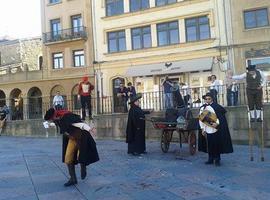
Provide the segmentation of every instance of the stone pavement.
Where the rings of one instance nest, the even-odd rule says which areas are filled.
[[[83,181],[78,179],[78,185],[66,188],[62,185],[68,178],[66,166],[61,162],[61,138],[36,138],[8,137],[0,136],[0,200],[52,200],[56,199],[65,200],[83,200],[85,199],[98,200],[179,200],[183,199],[210,200],[231,199],[242,200],[266,200],[270,199],[270,149],[265,149],[265,162],[259,161],[259,149],[255,148],[255,161],[249,162],[248,146],[234,146],[235,152],[232,154],[222,155],[222,167],[206,166],[204,163],[208,155],[202,153],[198,153],[194,156],[190,156],[186,145],[185,144],[179,153],[179,144],[173,143],[170,148],[169,152],[165,154],[161,152],[159,142],[153,141],[148,141],[147,146],[148,154],[141,157],[134,157],[126,154],[126,145],[123,141],[103,140],[97,141],[100,158],[99,162],[88,167],[88,177]],[[77,174],[79,178],[79,167],[77,167]]]

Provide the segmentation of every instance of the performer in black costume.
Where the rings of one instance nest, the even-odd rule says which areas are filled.
[[[261,115],[262,107],[263,91],[262,89],[266,81],[266,77],[262,71],[256,69],[256,65],[253,65],[249,64],[247,68],[247,73],[246,73],[239,75],[232,76],[232,79],[236,80],[240,80],[246,78],[246,85],[247,83],[246,89],[247,93],[248,105],[250,113],[250,121],[253,122],[257,121],[258,122],[262,122],[262,113]]]
[[[151,112],[147,111],[143,111],[140,107],[139,104],[139,99],[142,98],[142,94],[137,94],[136,96],[132,97],[129,103],[130,105],[130,109],[128,114],[128,118],[126,132],[126,143],[128,143],[128,154],[131,154],[135,156],[139,156],[141,154],[146,153],[145,134],[145,122],[144,117],[145,119],[145,114],[149,114]]]
[[[201,129],[199,135],[198,150],[208,153],[208,161],[204,164],[215,164],[216,166],[220,166],[220,154],[227,153],[232,153],[233,151],[232,143],[230,134],[227,122],[225,115],[226,111],[222,106],[212,101],[214,98],[210,92],[203,96],[203,97],[206,102],[200,109],[200,114],[205,110],[206,110],[214,114],[217,118],[216,122],[213,122],[204,123],[204,121],[199,120]],[[207,125],[210,123],[212,126]]]
[[[93,163],[98,161],[99,159],[98,153],[96,148],[96,144],[93,138],[90,133],[94,129],[85,123],[83,123],[79,115],[77,115],[66,110],[55,110],[54,108],[50,108],[45,114],[44,119],[48,121],[53,121],[56,125],[60,127],[60,134],[63,134],[62,157],[62,161],[67,164],[68,169],[70,178],[63,186],[69,186],[77,184],[77,180],[75,172],[75,165],[80,162],[81,168],[81,179],[85,179],[87,172],[86,166]]]

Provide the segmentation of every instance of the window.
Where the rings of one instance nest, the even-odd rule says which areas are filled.
[[[72,27],[73,33],[75,33],[83,31],[82,19],[81,15],[75,15],[77,16],[72,16],[71,19],[72,23]]]
[[[255,58],[249,59],[252,65],[256,65],[256,69],[257,68],[261,70],[268,75],[270,72],[270,57],[262,57],[260,58]]]
[[[132,12],[145,9],[149,8],[149,0],[130,0],[130,12]]]
[[[80,67],[85,65],[84,52],[84,50],[75,50],[74,52],[73,50],[73,55],[74,67]]]
[[[187,19],[185,20],[186,32],[186,40],[189,41],[194,41],[208,39],[210,38],[210,31],[209,20],[207,16],[202,16],[204,17],[199,17]]]
[[[160,6],[170,4],[177,2],[177,0],[156,0],[156,6]]]
[[[151,30],[150,26],[146,26],[148,27],[143,27],[131,29],[132,41],[132,49],[140,49],[147,48],[151,47]]]
[[[124,13],[124,5],[123,0],[106,0],[106,16],[111,16],[120,14]]]
[[[60,0],[49,0],[50,5],[51,4],[56,3],[60,3],[62,1]]]
[[[50,21],[51,23],[51,29],[52,37],[53,39],[59,37],[60,34],[61,36],[61,28],[60,19],[55,19]]]
[[[123,31],[113,32],[108,33],[108,49],[109,53],[124,51],[126,50],[125,32],[124,30]]]
[[[53,53],[53,69],[59,69],[63,68],[63,53]]]
[[[248,29],[254,28],[267,26],[269,25],[268,16],[268,12],[266,8],[262,9],[261,9],[249,11],[244,11],[244,18],[245,28]]]
[[[171,22],[159,24],[157,24],[157,30],[158,42],[158,46],[163,46],[168,45],[175,44],[179,43],[179,36],[178,23],[176,20],[175,22]]]

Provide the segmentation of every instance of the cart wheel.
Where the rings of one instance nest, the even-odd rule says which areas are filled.
[[[161,137],[161,146],[162,152],[166,153],[168,152],[171,138],[171,134],[170,131],[163,130]]]
[[[189,134],[189,139],[188,137],[189,142],[188,140],[189,146],[190,154],[193,155],[196,153],[196,145],[197,147],[196,135],[194,131],[191,131]]]

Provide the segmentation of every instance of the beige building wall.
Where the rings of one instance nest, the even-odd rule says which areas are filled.
[[[60,0],[59,3],[49,3],[49,0],[40,0],[41,4],[42,40],[42,50],[39,54],[28,48],[24,50],[27,55],[20,57],[20,61],[31,67],[34,61],[30,58],[32,54],[37,54],[37,56],[43,56],[42,63],[42,68],[35,71],[23,71],[15,73],[10,73],[0,77],[0,100],[1,106],[4,102],[14,110],[14,100],[21,94],[23,98],[24,110],[24,118],[30,118],[29,113],[33,115],[32,117],[41,117],[41,107],[43,113],[51,104],[52,98],[56,93],[56,91],[60,91],[62,95],[66,97],[67,108],[74,111],[74,109],[79,110],[78,108],[75,108],[75,103],[74,99],[78,92],[78,84],[83,76],[87,75],[90,79],[91,83],[95,85],[93,62],[93,44],[91,12],[91,1],[85,0]],[[74,37],[72,26],[71,17],[75,15],[81,15],[82,19],[82,23],[85,28],[80,36]],[[56,40],[49,40],[51,33],[50,21],[54,19],[60,19],[61,26],[60,28],[61,36]],[[84,59],[85,65],[80,67],[74,67],[73,52],[75,50],[84,50]],[[52,53],[63,52],[63,62],[64,64],[62,69],[53,69],[53,64]],[[25,40],[21,45],[22,46],[28,45],[29,41]],[[92,102],[93,110],[95,110],[95,102]],[[39,97],[42,97],[42,106],[40,103]],[[36,64],[38,65],[39,60],[38,58]],[[91,95],[95,98],[95,93]],[[40,116],[35,116],[37,112]],[[68,29],[68,33],[64,31]],[[45,37],[47,33],[49,37]],[[38,104],[33,104],[34,102]]]
[[[129,12],[129,1],[124,1],[124,7],[125,13],[114,16],[106,17],[106,7],[105,0],[93,0],[93,20],[95,44],[95,59],[100,62],[99,66],[103,76],[103,91],[104,95],[112,95],[113,87],[112,80],[118,77],[126,79],[126,83],[130,81],[136,85],[136,79],[145,80],[147,85],[142,92],[148,92],[156,90],[159,87],[161,79],[166,75],[159,75],[143,77],[129,76],[126,75],[128,69],[142,65],[171,62],[190,60],[204,58],[213,58],[212,67],[210,71],[204,72],[203,71],[192,73],[187,72],[183,73],[171,74],[170,77],[179,79],[179,81],[186,82],[192,86],[204,86],[209,84],[208,80],[208,76],[212,74],[217,74],[218,78],[223,79],[224,75],[223,69],[225,64],[216,62],[216,58],[221,56],[226,62],[227,58],[225,50],[218,47],[226,45],[226,38],[224,24],[224,17],[222,4],[216,0],[204,0],[182,1],[165,6],[155,7],[155,0],[150,0],[150,8],[145,10],[134,12]],[[193,42],[187,42],[185,34],[185,19],[200,16],[208,16],[209,20],[211,37],[210,39]],[[174,21],[178,21],[179,27],[179,37],[180,43],[168,46],[158,47],[156,24],[166,22]],[[147,25],[151,26],[151,31],[152,47],[147,49],[135,50],[131,50],[131,28],[141,27]],[[107,32],[125,30],[126,38],[126,51],[115,53],[108,53]]]
[[[94,77],[93,62],[93,45],[91,19],[91,6],[90,1],[84,0],[63,0],[58,3],[54,4],[50,4],[48,0],[41,0],[42,14],[42,33],[49,33],[52,31],[50,26],[50,21],[54,19],[60,19],[61,29],[64,30],[68,29],[72,29],[71,17],[77,15],[81,15],[82,19],[82,23],[85,28],[86,26],[86,38],[78,38],[53,42],[45,43],[43,46],[44,62],[46,68],[45,70],[47,74],[48,78],[71,77],[80,77],[86,75]],[[73,50],[84,50],[85,63],[85,67],[74,67],[73,60]],[[52,62],[52,53],[62,52],[64,59],[64,65],[63,69],[53,69]]]
[[[231,23],[231,30],[232,37],[231,46],[230,50],[234,56],[233,55],[234,69],[236,74],[245,72],[245,69],[247,64],[247,60],[251,59],[252,60],[266,58],[270,60],[270,0],[262,0],[258,1],[250,0],[239,0],[235,1],[231,0],[227,2],[231,8],[231,12],[230,16],[228,15],[229,22]],[[244,11],[248,11],[260,9],[265,9],[263,8],[267,9],[268,17],[268,26],[247,29],[245,26]],[[269,65],[269,70],[263,69],[266,73],[266,74],[270,75],[269,71],[270,69],[270,62]]]

